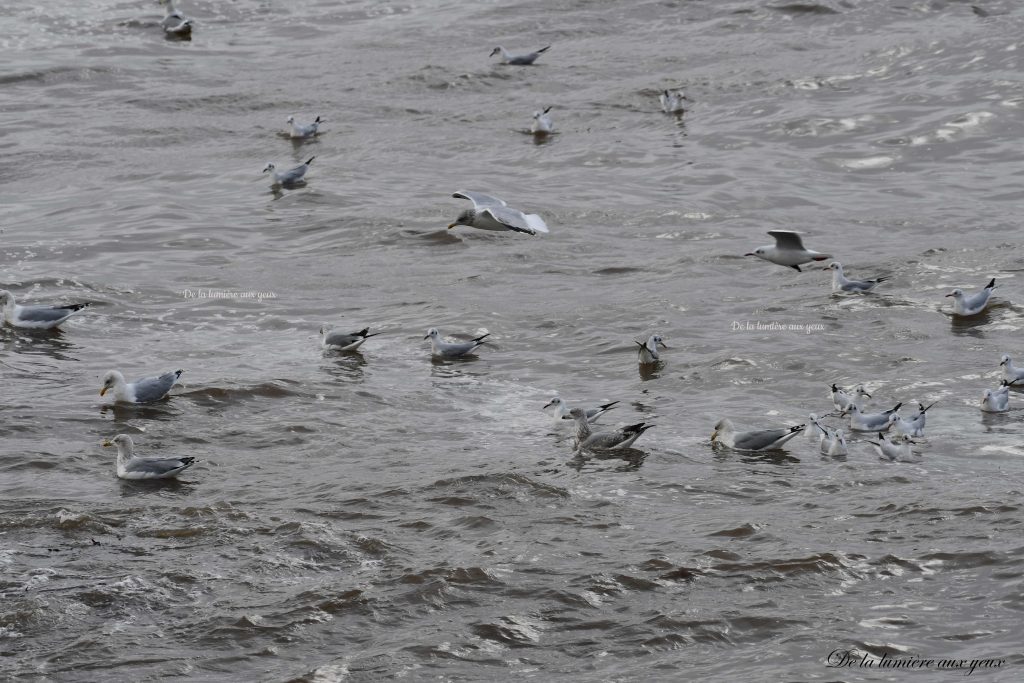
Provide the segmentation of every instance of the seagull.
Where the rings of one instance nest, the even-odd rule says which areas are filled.
[[[1000,364],[1004,370],[1004,375],[1005,379],[1011,382],[1022,379],[1024,379],[1024,368],[1015,367],[1009,355],[1003,355]]]
[[[842,264],[838,261],[834,261],[829,264],[828,268],[834,271],[832,282],[832,292],[868,292],[881,283],[891,278],[884,276],[868,280],[852,280],[847,278],[844,273]]]
[[[0,290],[0,316],[9,324],[15,327],[35,329],[51,329],[55,328],[79,311],[85,309],[90,303],[64,305],[60,306],[34,305],[18,305],[13,294],[6,290]]]
[[[377,336],[382,333],[377,333],[369,334],[369,329],[368,327],[356,332],[348,333],[336,332],[323,325],[319,332],[321,339],[322,348],[329,350],[346,351],[355,351],[370,337]]]
[[[553,123],[549,113],[553,106],[549,106],[542,111],[535,111],[533,115],[534,120],[531,126],[531,132],[537,136],[542,136],[550,134],[553,130]]]
[[[174,7],[173,0],[159,0],[159,4],[166,5],[166,13],[164,18],[161,22],[161,26],[166,35],[181,38],[190,38],[192,29],[193,21],[185,16],[178,10]]]
[[[163,479],[174,478],[181,472],[194,464],[195,458],[191,457],[162,459],[158,458],[139,458],[134,455],[134,445],[131,437],[125,434],[119,434],[112,439],[103,442],[104,447],[116,446],[118,452],[116,467],[117,476],[122,479],[135,480]]]
[[[828,434],[830,430],[820,424],[818,416],[814,413],[810,413],[808,416],[808,424],[815,428],[813,429],[807,428],[806,433],[809,441],[813,442]]]
[[[799,233],[786,230],[771,230],[767,233],[775,238],[777,244],[760,247],[744,256],[755,256],[779,265],[787,266],[801,272],[800,265],[814,261],[822,261],[832,257],[831,255],[805,249]]]
[[[891,461],[913,459],[913,454],[911,446],[914,442],[906,435],[897,435],[888,440],[884,432],[878,432],[879,442],[869,441],[868,443],[872,445],[880,457]]]
[[[711,439],[712,443],[719,443],[734,450],[756,452],[781,449],[788,441],[796,436],[804,429],[804,425],[796,425],[792,427],[737,432],[729,419],[722,419],[715,426]]]
[[[832,456],[849,455],[844,433],[842,429],[835,430],[829,430],[821,436],[819,443],[819,447],[822,454]]]
[[[1001,380],[999,389],[986,389],[980,403],[980,409],[984,412],[1007,412],[1009,408],[1009,387],[1016,383],[1005,380]]]
[[[473,204],[473,208],[461,212],[454,223],[448,224],[448,230],[460,225],[493,231],[514,231],[532,235],[549,232],[547,225],[541,217],[535,214],[526,214],[507,206],[506,202],[498,198],[479,192],[460,190],[451,195],[455,198],[469,199]]]
[[[319,125],[325,121],[319,115],[312,123],[304,124],[296,122],[294,116],[291,115],[287,117],[286,122],[290,124],[292,129],[290,137],[294,139],[299,138],[309,138],[317,135]]]
[[[575,422],[576,452],[585,449],[593,449],[608,450],[629,448],[647,429],[651,429],[654,425],[639,423],[622,427],[611,431],[594,432],[590,429],[587,416],[584,410],[580,408],[572,408],[569,412],[571,417]]]
[[[475,338],[467,342],[446,342],[442,340],[439,330],[436,328],[430,328],[427,333],[424,339],[430,339],[432,347],[432,353],[436,356],[452,358],[461,357],[471,354],[480,346],[485,343],[484,339],[489,336],[490,332]]]
[[[659,358],[658,346],[664,349],[668,349],[660,335],[654,334],[649,337],[646,343],[634,340],[639,347],[638,354],[639,364],[644,365],[658,362]]]
[[[542,409],[546,409],[554,406],[553,415],[554,422],[558,423],[562,420],[571,420],[570,412],[571,410],[564,400],[556,396],[549,401]],[[619,401],[614,401],[589,409],[584,409],[584,413],[589,423],[594,423],[600,417],[619,403]]]
[[[887,411],[879,413],[870,414],[862,412],[856,403],[851,403],[846,411],[850,416],[850,427],[851,431],[886,431],[896,419],[896,413],[903,403],[898,403],[895,407]]]
[[[969,296],[965,296],[963,290],[958,288],[944,296],[949,297],[953,297],[954,301],[953,303],[954,315],[967,316],[978,314],[986,308],[995,287],[995,278],[992,278],[988,284],[979,293]]]
[[[182,368],[156,377],[141,378],[131,383],[127,383],[123,374],[116,370],[111,370],[104,375],[103,385],[100,391],[100,396],[104,396],[107,391],[113,391],[115,402],[140,403],[147,403],[154,402],[166,397],[183,372]]]
[[[288,186],[296,184],[301,181],[309,169],[310,165],[315,158],[315,155],[302,164],[286,171],[281,172],[275,171],[275,165],[271,162],[263,169],[263,173],[270,172],[274,180],[274,185]]]
[[[684,111],[683,101],[687,99],[682,90],[671,91],[666,89],[660,94],[659,98],[661,106],[663,112],[669,114],[678,114]]]
[[[863,384],[859,384],[850,391],[837,387],[834,383],[831,386],[831,394],[835,408],[845,413],[851,404],[855,404],[859,396],[871,398],[870,394],[865,389]]]
[[[489,57],[500,53],[503,64],[518,65],[532,65],[540,55],[552,47],[549,45],[534,52],[517,54],[510,53],[503,47],[499,46],[494,48]]]
[[[907,419],[897,415],[893,425],[897,434],[905,434],[911,437],[920,438],[924,438],[924,430],[926,419],[926,411],[936,404],[934,402],[925,408],[922,403],[918,403],[919,409],[917,414],[911,418]]]

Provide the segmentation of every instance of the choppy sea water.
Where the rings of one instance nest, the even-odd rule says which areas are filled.
[[[965,673],[829,666],[836,650],[872,657],[1002,661],[970,675],[992,681],[1019,680],[1022,654],[1021,393],[1004,416],[977,410],[981,390],[997,385],[1000,355],[1021,355],[1020,245],[1023,9],[1013,2],[342,2],[180,2],[197,24],[191,42],[164,40],[155,2],[56,1],[0,5],[0,284],[26,302],[89,301],[95,305],[51,335],[0,327],[0,672],[6,680],[202,681],[485,680],[948,680]],[[750,427],[794,424],[830,410],[829,383],[870,385],[876,407],[934,401],[919,462],[882,463],[859,435],[845,459],[824,458],[801,436],[782,453],[752,456],[711,449],[710,429],[721,416]],[[556,393],[575,403],[623,402],[602,423],[655,422],[633,450],[610,457],[574,458],[568,437],[540,409]],[[740,255],[770,241],[767,229],[799,229],[810,247],[834,254],[854,277],[892,276],[872,297],[830,297],[827,271],[796,272]],[[450,193],[461,188],[490,192],[545,218],[552,234],[538,238],[445,228],[465,206]],[[154,486],[117,480],[103,438],[129,432],[143,455],[194,455],[200,461],[176,483]],[[107,369],[137,376],[184,367],[184,385],[159,405],[111,408],[97,394]],[[475,361],[432,362],[423,335],[431,325],[456,336],[492,334]],[[322,323],[383,332],[355,355],[323,355],[316,334]],[[997,277],[996,304],[977,320],[951,320],[946,292],[976,289]],[[260,169],[315,157],[304,188],[274,192]],[[660,368],[639,373],[633,341],[659,331],[669,345]],[[497,43],[516,50],[553,46],[532,68],[502,67],[486,56]],[[328,119],[317,139],[295,144],[283,134],[287,115]],[[557,133],[540,145],[526,133],[532,111],[551,105]],[[692,101],[681,119],[659,112],[657,93],[682,86]]]

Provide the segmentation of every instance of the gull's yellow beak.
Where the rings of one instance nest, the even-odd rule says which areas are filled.
[[[109,447],[113,445],[113,444],[109,439],[105,439],[102,444],[103,447]]]
[[[100,391],[100,395],[101,397],[105,395],[105,394],[108,389],[108,387],[103,387]]]
[[[455,223],[454,223],[447,225],[448,229],[452,229],[456,227],[459,224]]]

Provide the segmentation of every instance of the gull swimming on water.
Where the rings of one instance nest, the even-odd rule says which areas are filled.
[[[660,94],[659,98],[661,106],[663,112],[669,114],[675,114],[682,113],[684,109],[683,101],[687,99],[682,90],[671,91],[666,89]]]
[[[161,22],[161,26],[165,33],[169,36],[181,38],[190,38],[192,29],[193,21],[182,14],[174,5],[172,0],[159,0],[159,4],[166,5],[166,13],[164,18]]]
[[[547,225],[541,217],[535,214],[527,214],[507,206],[506,202],[498,198],[479,192],[460,190],[451,195],[455,198],[469,199],[473,204],[473,208],[461,212],[455,222],[448,225],[449,229],[462,225],[490,231],[514,231],[532,235],[549,232]]]
[[[777,244],[760,247],[744,256],[755,256],[776,264],[791,267],[801,273],[800,265],[814,261],[822,261],[832,257],[829,255],[804,248],[800,234],[796,232],[787,230],[771,230],[767,233],[775,238]]]
[[[955,315],[964,316],[974,315],[982,312],[987,306],[995,286],[995,278],[992,278],[988,284],[979,293],[968,296],[962,290],[958,288],[944,296],[954,298],[953,307]]]
[[[115,401],[131,403],[148,403],[157,401],[167,396],[183,372],[182,368],[156,377],[140,378],[134,382],[128,383],[122,373],[116,370],[112,370],[106,373],[99,396],[104,396],[107,391],[112,391]]]
[[[790,440],[796,436],[804,429],[804,425],[796,425],[792,427],[737,432],[730,419],[721,419],[715,426],[711,439],[712,443],[719,443],[734,450],[755,452],[780,449]]]
[[[569,420],[573,419],[570,414],[571,409],[564,400],[556,396],[549,401],[542,409],[553,407],[553,419],[557,424],[562,420]],[[614,401],[589,409],[584,409],[584,413],[588,422],[593,423],[600,417],[619,403],[619,401]]]
[[[590,428],[585,411],[580,408],[572,408],[569,415],[575,422],[576,450],[591,449],[608,450],[629,448],[647,429],[651,429],[654,425],[639,423],[622,427],[611,431],[593,432]]]
[[[84,309],[90,305],[89,303],[53,306],[43,305],[18,305],[13,294],[6,290],[0,290],[0,317],[12,326],[33,329],[51,329],[55,328],[79,311]]]
[[[193,465],[195,461],[194,457],[172,458],[139,458],[134,455],[134,445],[131,437],[125,434],[119,434],[112,439],[103,442],[103,446],[108,447],[112,445],[117,447],[116,473],[119,478],[131,480],[166,479],[176,477],[179,473]]]
[[[848,391],[838,387],[834,382],[831,386],[831,395],[835,408],[845,413],[850,405],[857,402],[857,398],[861,396],[871,398],[871,395],[867,392],[862,384],[858,384],[853,389]]]
[[[442,339],[438,328],[430,328],[427,333],[424,339],[430,339],[432,347],[432,353],[436,356],[452,358],[465,356],[471,354],[480,346],[485,343],[484,339],[490,335],[490,333],[485,334],[466,342],[447,342]]]
[[[862,412],[856,403],[851,403],[845,412],[850,415],[850,425],[851,431],[886,431],[896,419],[896,413],[903,404],[899,403],[893,408],[885,412],[871,414]]]
[[[1019,368],[1014,365],[1010,356],[1004,354],[1001,358],[1000,366],[1003,366],[1004,375],[1005,379],[1011,382],[1022,379],[1024,379],[1024,368]]]
[[[818,417],[815,413],[810,413],[808,416],[808,423],[811,428],[806,429],[806,434],[809,441],[813,442],[828,434],[829,430],[820,424]]]
[[[309,159],[304,163],[285,171],[277,172],[275,165],[271,162],[263,169],[263,173],[270,172],[274,181],[274,185],[288,186],[293,185],[301,181],[309,169],[310,165],[315,158],[315,156]]]
[[[984,412],[1007,412],[1009,408],[1009,388],[1016,383],[1005,380],[1001,380],[1000,387],[996,389],[986,389],[983,394],[980,404],[980,409]]]
[[[834,456],[849,455],[844,433],[842,429],[836,429],[834,430],[827,430],[821,437],[819,443],[819,448],[822,454],[830,456]]]
[[[553,106],[549,106],[542,111],[535,111],[533,115],[534,120],[531,126],[531,131],[534,135],[541,136],[549,134],[553,131],[553,122],[549,113]]]
[[[634,340],[634,343],[639,346],[638,355],[639,364],[644,365],[656,363],[659,359],[659,346],[663,349],[668,349],[660,335],[654,334],[649,337],[646,343]]]
[[[842,264],[837,261],[832,261],[827,268],[833,270],[832,289],[833,292],[866,292],[871,291],[874,287],[891,278],[884,276],[867,280],[852,280],[847,278],[844,273]]]
[[[321,344],[323,348],[328,350],[349,351],[356,351],[368,338],[382,334],[378,333],[369,334],[369,329],[368,327],[356,332],[346,333],[336,332],[323,325],[319,332],[321,339]]]
[[[911,437],[920,438],[924,438],[924,431],[926,420],[926,411],[935,405],[934,401],[933,403],[926,407],[922,404],[918,402],[918,413],[914,416],[908,419],[897,414],[893,426],[897,434],[905,434]]]
[[[868,443],[872,445],[880,457],[892,461],[913,459],[913,454],[911,446],[914,442],[905,434],[893,436],[891,439],[887,439],[885,432],[878,432],[879,442],[869,441]]]
[[[285,121],[291,125],[291,129],[290,137],[294,139],[315,137],[318,133],[318,126],[325,121],[319,116],[311,123],[307,124],[297,123],[293,115],[289,115]]]
[[[489,56],[493,56],[500,53],[503,64],[518,65],[532,65],[540,55],[552,47],[549,45],[534,52],[515,54],[510,53],[503,47],[499,46],[494,48]]]

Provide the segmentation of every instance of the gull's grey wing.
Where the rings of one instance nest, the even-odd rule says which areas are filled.
[[[141,403],[157,401],[164,397],[171,389],[181,373],[176,371],[163,374],[158,377],[142,378],[133,383],[136,401]]]
[[[580,444],[579,448],[589,448],[610,449],[626,440],[627,437],[621,431],[617,430],[613,432],[601,432],[593,433]]]
[[[132,458],[125,465],[125,472],[146,475],[154,477],[165,475],[173,471],[185,469],[194,463],[194,458],[190,457],[182,458],[170,458],[166,459],[150,458]]]
[[[765,449],[784,437],[792,433],[792,430],[787,428],[780,428],[778,429],[772,429],[739,433],[734,438],[734,447],[741,450],[749,450],[753,451]]]
[[[789,249],[804,250],[801,237],[799,233],[793,231],[781,230],[771,230],[767,233],[776,239],[776,246],[781,249]]]
[[[472,191],[460,190],[451,195],[455,198],[461,198],[470,200],[474,205],[474,209],[481,209],[495,207],[503,207],[507,206],[506,202],[498,198],[483,193]]]
[[[284,184],[297,182],[302,179],[308,169],[306,163],[298,166],[281,173],[278,177],[280,183]]]
[[[364,337],[360,335],[348,333],[332,332],[327,335],[324,342],[329,345],[343,346],[347,346],[358,341]]]
[[[60,320],[85,307],[85,303],[60,307],[54,306],[21,306],[19,313],[19,319],[25,322],[54,322]]]
[[[488,214],[501,224],[511,230],[532,235],[536,235],[536,230],[530,226],[524,214],[520,211],[503,206],[490,205],[485,208],[480,212]]]
[[[968,309],[973,309],[981,306],[985,304],[991,295],[992,291],[993,290],[985,288],[980,292],[971,296],[970,298],[965,301],[965,307]]]

